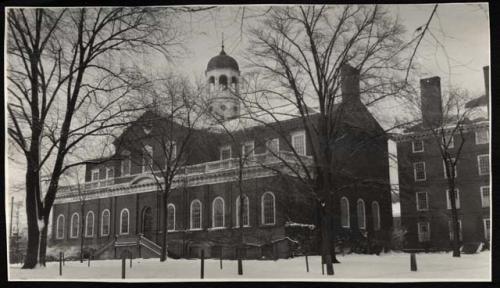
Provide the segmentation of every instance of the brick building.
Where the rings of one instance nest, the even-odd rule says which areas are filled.
[[[451,249],[453,237],[451,219],[451,208],[447,177],[444,164],[436,138],[430,130],[431,123],[438,123],[443,115],[440,82],[439,76],[420,80],[421,90],[422,112],[423,123],[408,128],[404,133],[396,135],[400,191],[401,215],[402,226],[406,229],[405,246],[409,248],[426,248]],[[490,237],[490,176],[489,121],[485,118],[477,118],[473,120],[465,119],[463,126],[464,143],[455,170],[456,177],[455,181],[457,191],[456,206],[458,212],[460,243],[480,242],[489,241]],[[451,132],[456,125],[451,124],[445,131],[447,136],[452,138],[449,148],[451,153],[456,153],[462,141],[460,134]],[[486,92],[490,87],[486,86]]]
[[[193,136],[189,142],[186,164],[174,178],[166,214],[162,212],[161,197],[151,172],[146,168],[144,155],[136,151],[150,151],[154,159],[162,157],[154,143],[147,148],[139,147],[135,137],[146,139],[162,125],[170,124],[157,113],[148,111],[126,129],[115,143],[115,154],[108,159],[99,159],[101,164],[87,164],[84,188],[85,202],[83,215],[74,187],[60,187],[53,210],[51,246],[79,247],[82,217],[86,218],[84,230],[85,246],[100,258],[120,257],[122,251],[129,250],[137,256],[157,257],[160,250],[161,228],[163,221],[167,221],[169,254],[184,257],[198,257],[202,248],[208,257],[234,258],[240,237],[244,238],[246,258],[265,258],[288,257],[293,247],[302,244],[299,238],[305,238],[316,222],[316,203],[304,183],[299,180],[286,168],[300,160],[312,169],[314,164],[311,155],[312,143],[318,143],[318,139],[307,139],[302,119],[295,117],[268,126],[257,125],[234,131],[234,138],[213,130],[187,128],[174,124],[176,132],[171,131],[170,139],[191,129]],[[338,181],[347,184],[337,195],[333,227],[339,236],[348,238],[367,233],[373,239],[388,245],[392,226],[392,211],[388,164],[387,138],[383,130],[361,102],[359,96],[359,72],[347,65],[342,72],[352,81],[345,81],[342,91],[355,91],[335,107],[335,114],[345,110],[341,127],[345,132],[334,154],[345,163]],[[240,74],[237,62],[223,51],[210,60],[207,69],[207,89],[211,99],[210,109],[229,121],[237,121],[239,113],[238,99],[225,91],[232,89],[237,92]],[[243,228],[238,228],[239,190],[238,175],[242,168],[244,198],[243,213]],[[240,167],[238,158],[249,151],[252,159]],[[303,232],[293,234],[291,230],[304,227]],[[272,125],[280,125],[280,134],[273,130]],[[313,124],[318,115],[311,115]],[[292,146],[296,154],[290,151]]]

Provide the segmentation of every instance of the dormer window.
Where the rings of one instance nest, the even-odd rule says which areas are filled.
[[[220,148],[220,160],[226,160],[231,158],[231,146],[225,146]]]
[[[254,145],[255,147],[254,141],[246,141],[242,146],[242,156],[244,160],[247,159],[252,159],[254,156]]]
[[[273,155],[278,153],[279,151],[279,138],[275,138],[267,141],[266,145],[267,149],[267,152],[272,154]]]
[[[298,155],[306,155],[306,142],[305,131],[302,130],[291,134],[291,138],[292,146],[295,151]]]
[[[97,167],[96,169],[92,169],[91,174],[91,181],[94,182],[99,181],[99,170]]]

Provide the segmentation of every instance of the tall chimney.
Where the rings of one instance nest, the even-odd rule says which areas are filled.
[[[421,98],[421,108],[423,124],[423,127],[428,128],[438,126],[441,124],[443,115],[442,108],[441,88],[440,83],[440,77],[435,76],[430,78],[422,79],[420,80]]]
[[[487,103],[488,119],[490,118],[490,101],[490,94],[489,73],[489,66],[484,66],[483,69],[484,80],[485,90],[486,99]]]
[[[359,83],[360,79],[360,75],[359,70],[355,68],[348,64],[344,64],[341,68],[341,82],[342,102],[346,103],[351,102],[356,100],[359,101],[360,99],[360,85]]]

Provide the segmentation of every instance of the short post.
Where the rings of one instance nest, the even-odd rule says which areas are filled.
[[[203,279],[204,279],[204,251],[202,248],[201,253],[201,263],[200,278]]]
[[[322,275],[324,275],[324,259],[322,254],[321,257],[321,261],[322,271]]]
[[[222,252],[221,250],[220,259],[220,269],[222,270],[223,269],[222,256]]]
[[[130,268],[132,268],[132,253],[130,253]]]
[[[62,260],[64,266],[65,264],[65,256],[63,251],[62,253]]]
[[[91,257],[90,253],[89,255],[88,260],[88,267],[90,267]]]
[[[309,274],[309,268],[308,257],[307,253],[305,253],[305,258],[306,266],[306,270]]]
[[[63,256],[63,252],[60,252],[59,255],[59,275],[62,276],[62,270]]]
[[[410,264],[411,271],[417,271],[417,268],[416,257],[415,253],[411,253]]]
[[[120,278],[125,279],[125,275],[126,263],[126,258],[124,254],[122,257],[122,277]]]

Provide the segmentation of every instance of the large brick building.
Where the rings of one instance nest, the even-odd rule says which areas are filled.
[[[147,140],[160,125],[167,125],[167,121],[154,111],[148,111],[126,129],[117,141],[114,155],[98,164],[87,164],[85,180],[85,206],[82,214],[79,198],[73,187],[60,187],[53,210],[51,245],[63,247],[79,247],[82,218],[86,218],[84,232],[85,248],[94,250],[95,257],[106,258],[119,257],[125,248],[138,256],[154,257],[159,254],[163,220],[168,222],[168,253],[186,257],[197,257],[202,248],[208,257],[234,257],[241,229],[247,258],[289,257],[293,246],[300,244],[299,238],[306,238],[306,229],[312,229],[317,220],[316,205],[308,187],[288,170],[285,163],[291,165],[300,160],[312,169],[314,164],[311,155],[312,143],[318,143],[318,139],[307,139],[302,119],[295,117],[279,122],[280,132],[268,125],[257,125],[234,131],[233,138],[214,130],[187,128],[177,124],[169,137],[175,139],[175,134],[192,129],[193,136],[189,142],[186,164],[174,178],[172,191],[168,199],[168,213],[162,213],[161,195],[150,171],[146,168],[144,155],[137,151],[149,151],[154,158],[161,158],[158,148],[152,141],[148,148],[134,147],[141,143],[135,137]],[[334,155],[345,158],[339,183],[343,181],[345,188],[337,193],[333,228],[343,237],[365,234],[388,245],[392,226],[392,212],[388,162],[387,138],[383,130],[361,102],[359,96],[359,73],[350,66],[344,66],[343,74],[357,81],[345,81],[342,91],[356,91],[349,94],[350,100],[337,105],[335,114],[345,110],[341,126],[345,132]],[[238,89],[240,71],[236,61],[223,51],[210,60],[207,69],[207,89],[211,99],[210,110],[236,122],[239,114],[238,100],[227,89]],[[243,227],[238,229],[239,189],[238,175],[242,168],[242,188],[244,192]],[[251,160],[241,168],[239,160],[242,151],[251,151]],[[306,226],[303,233],[292,235],[291,230]],[[312,115],[310,120],[313,124],[318,115]],[[143,123],[153,123],[146,130]],[[297,154],[291,152],[292,146]],[[339,108],[347,104],[346,109]]]
[[[430,123],[444,116],[441,96],[440,77],[434,77],[420,80],[423,123],[407,129],[404,133],[396,135],[400,191],[401,215],[402,226],[407,230],[405,246],[409,248],[424,248],[451,249],[453,237],[451,219],[451,208],[447,177],[437,138],[430,130]],[[462,125],[464,140],[462,149],[455,169],[456,175],[455,181],[457,192],[456,205],[458,213],[460,243],[481,242],[489,241],[490,235],[490,177],[489,120],[483,117],[472,120],[466,119]],[[450,153],[456,153],[462,141],[459,132],[452,132],[455,126],[452,122],[446,130],[447,137],[453,138],[449,148]],[[490,87],[486,86],[487,95]]]

